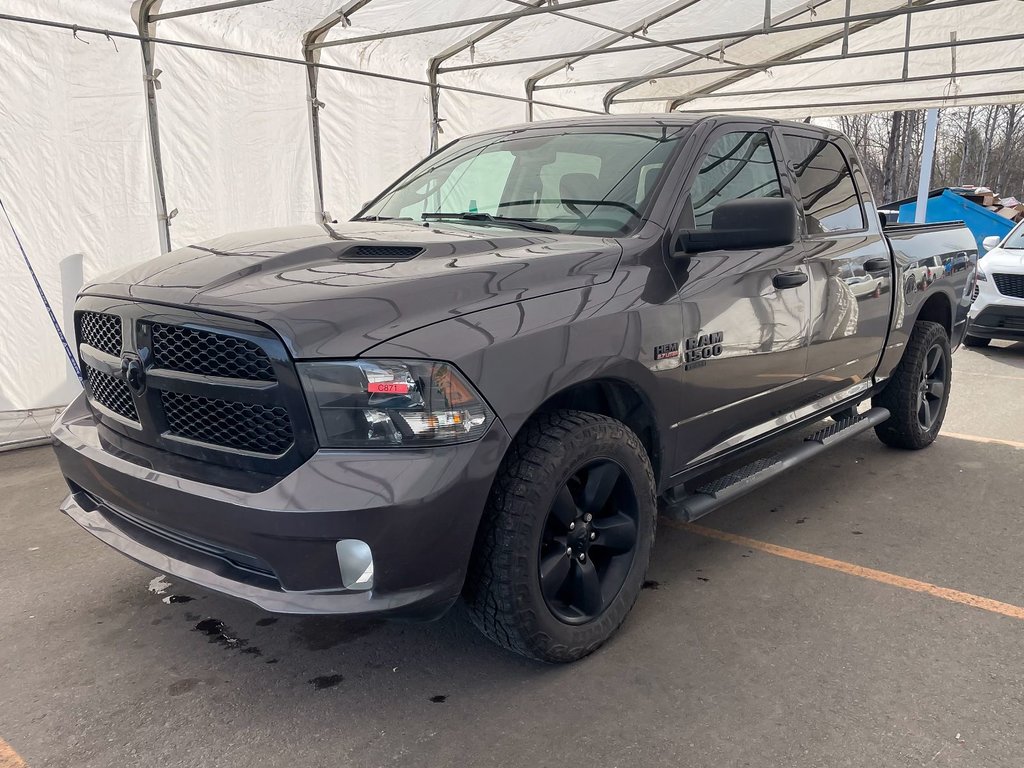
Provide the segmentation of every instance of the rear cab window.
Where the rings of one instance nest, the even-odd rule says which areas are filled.
[[[848,162],[839,146],[823,137],[815,138],[791,134],[783,134],[784,145],[789,158],[789,166],[796,182],[798,198],[803,210],[808,234],[812,236],[816,235],[863,231],[866,227],[866,220],[862,203]]]

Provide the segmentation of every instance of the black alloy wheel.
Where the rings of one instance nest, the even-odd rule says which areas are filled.
[[[948,363],[944,348],[941,344],[937,343],[930,348],[926,354],[917,396],[917,406],[918,422],[922,430],[926,432],[931,430],[940,414],[941,407],[945,399],[947,374],[946,369]]]
[[[599,616],[620,591],[629,573],[635,554],[639,515],[636,495],[628,476],[618,463],[610,459],[598,458],[585,463],[572,473],[558,491],[547,518],[539,550],[539,576],[546,606],[560,620],[569,624],[583,624]]]
[[[648,452],[636,433],[621,422],[606,415],[566,409],[536,413],[521,429],[501,462],[478,532],[463,592],[471,619],[484,635],[505,648],[537,660],[560,663],[579,660],[605,643],[625,620],[640,595],[655,539],[657,518],[656,483]]]
[[[872,396],[872,406],[886,408],[890,415],[887,420],[875,426],[876,435],[887,445],[902,449],[917,450],[928,446],[935,440],[941,428],[949,398],[952,371],[950,344],[946,328],[941,324],[930,321],[917,321],[900,361],[889,378],[883,390]]]

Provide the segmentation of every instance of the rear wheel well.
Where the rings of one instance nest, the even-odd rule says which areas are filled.
[[[948,338],[952,338],[952,309],[949,299],[945,294],[937,293],[926,300],[919,312],[916,321],[930,321],[938,323],[945,329]]]
[[[538,412],[565,409],[580,410],[604,415],[622,422],[638,436],[649,458],[656,482],[660,481],[661,459],[661,448],[657,425],[654,418],[653,411],[645,397],[634,387],[620,380],[612,379],[598,379],[573,385],[551,397],[538,408]]]

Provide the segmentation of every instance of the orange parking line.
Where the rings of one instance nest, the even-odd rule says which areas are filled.
[[[926,594],[943,599],[1024,621],[1024,608],[984,597],[916,580],[838,560],[749,538],[699,525],[663,519],[659,521],[678,529],[793,560],[912,591]]]
[[[971,435],[945,431],[941,431],[940,436],[982,443],[1004,445],[1020,449],[1024,449],[1024,442],[995,438]]]
[[[27,764],[20,757],[7,742],[0,738],[0,768],[28,768]]]

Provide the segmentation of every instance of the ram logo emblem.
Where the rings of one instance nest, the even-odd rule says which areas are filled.
[[[713,332],[685,339],[684,370],[688,370],[706,365],[708,359],[722,355],[723,345],[724,336],[723,332]]]

